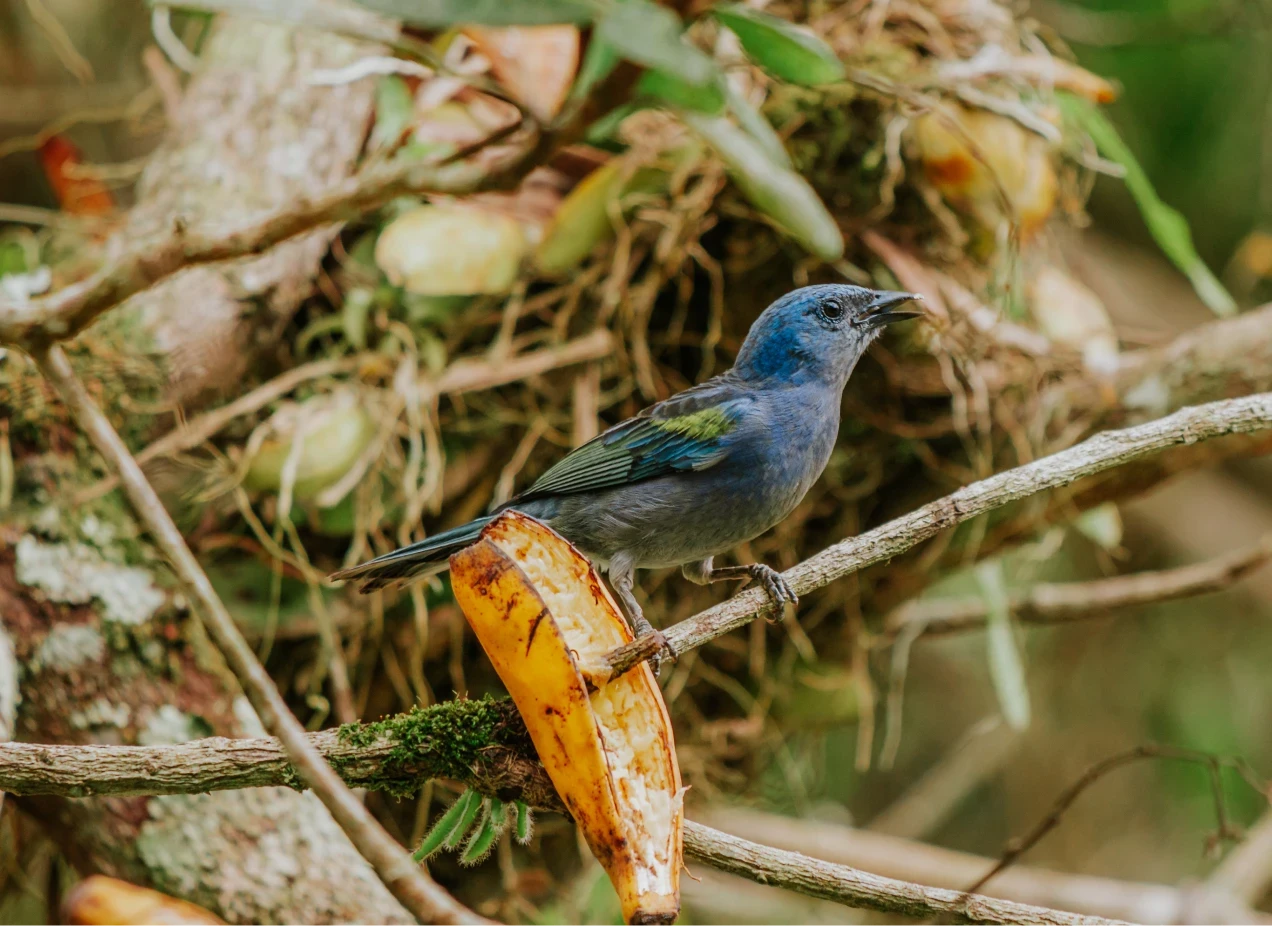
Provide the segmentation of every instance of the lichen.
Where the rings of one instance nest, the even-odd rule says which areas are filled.
[[[135,841],[138,856],[151,874],[153,887],[211,908],[230,922],[346,922],[369,916],[373,922],[410,922],[403,911],[389,899],[369,865],[352,849],[343,833],[313,794],[295,794],[277,786],[197,795],[175,795],[152,798],[146,803],[150,819],[141,824]]]
[[[127,625],[140,625],[151,619],[165,602],[165,594],[155,584],[151,573],[138,567],[123,566],[109,562],[94,548],[80,543],[45,543],[29,534],[19,539],[16,549],[16,577],[22,584],[41,589],[50,600],[70,604],[87,604],[94,600],[100,602],[104,619]]]
[[[145,725],[138,733],[137,740],[140,745],[166,745],[183,743],[209,735],[211,731],[206,721],[196,715],[189,714],[170,704],[163,704],[150,715]]]
[[[36,672],[47,669],[64,674],[70,673],[84,664],[96,662],[102,659],[106,651],[106,641],[95,627],[81,624],[56,624],[38,647],[30,662],[30,668]]]
[[[126,727],[131,719],[131,709],[127,704],[113,703],[100,697],[81,710],[70,712],[69,721],[73,728],[85,730],[101,727],[116,729]]]

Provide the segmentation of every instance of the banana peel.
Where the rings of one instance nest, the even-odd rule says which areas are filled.
[[[682,864],[683,794],[670,721],[654,675],[645,663],[612,680],[603,654],[633,638],[617,606],[588,561],[564,539],[533,518],[509,510],[487,526],[476,543],[450,557],[453,594],[523,717],[546,771],[614,885],[627,923],[672,923],[679,912],[679,875]]]

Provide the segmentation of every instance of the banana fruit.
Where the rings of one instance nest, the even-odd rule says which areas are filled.
[[[614,885],[627,923],[672,923],[679,911],[679,875],[682,864],[683,793],[669,717],[651,669],[644,663],[611,681],[604,653],[632,639],[626,621],[588,561],[564,539],[533,518],[510,510],[489,525],[476,543],[450,557],[452,585],[456,599],[524,719],[545,769]]]

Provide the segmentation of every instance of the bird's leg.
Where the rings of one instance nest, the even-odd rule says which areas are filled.
[[[659,646],[657,652],[650,660],[655,676],[659,674],[662,662],[666,657],[674,658],[674,654],[662,633],[654,628],[644,615],[642,610],[633,593],[634,566],[623,559],[616,557],[610,561],[609,571],[610,581],[616,593],[630,627],[637,638],[651,633],[656,636]]]
[[[760,583],[774,601],[781,607],[787,603],[798,605],[798,597],[779,572],[764,564],[751,564],[739,566],[713,567],[713,558],[709,557],[704,560],[696,563],[685,564],[681,569],[684,576],[695,583],[704,584],[721,581],[748,579]]]

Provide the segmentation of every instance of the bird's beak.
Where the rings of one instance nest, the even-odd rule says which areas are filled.
[[[893,311],[894,307],[910,302],[922,302],[922,297],[916,293],[881,291],[876,294],[864,313],[863,320],[868,328],[881,328],[896,322],[918,317],[924,313],[918,311]]]

